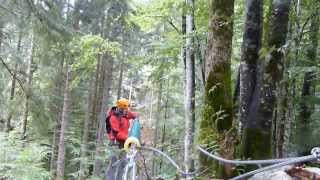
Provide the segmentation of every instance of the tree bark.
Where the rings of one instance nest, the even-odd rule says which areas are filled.
[[[58,180],[62,180],[64,179],[65,159],[65,145],[67,128],[68,124],[70,103],[70,90],[69,88],[71,72],[71,71],[67,64],[66,67],[66,76],[64,93],[63,104],[63,108],[61,121],[61,125],[59,141],[58,155],[57,164],[57,174],[56,179]]]
[[[272,150],[273,157],[278,158],[282,158],[288,156],[284,149],[289,148],[289,140],[291,130],[291,126],[292,122],[290,118],[290,114],[292,111],[293,106],[289,104],[294,104],[292,99],[293,95],[293,91],[291,90],[291,86],[295,87],[294,83],[295,81],[290,78],[290,68],[292,59],[288,56],[284,58],[284,76],[282,81],[280,81],[278,90],[277,91],[278,102],[275,106],[273,127],[273,137],[272,141],[274,146]],[[288,31],[289,30],[287,38],[290,40],[292,39],[293,35],[292,31],[293,29],[292,23],[289,23]],[[294,54],[297,54],[298,48],[289,48],[286,50],[286,54],[290,54],[290,49],[295,49]],[[296,45],[300,43],[295,43]]]
[[[96,125],[98,120],[98,114],[101,108],[101,103],[103,84],[103,80],[100,78],[102,77],[101,74],[102,73],[101,66],[102,68],[101,62],[101,58],[99,58],[97,64],[96,68],[94,84],[93,100],[92,113],[93,111],[92,118],[91,128],[94,133],[96,129]]]
[[[319,22],[320,20],[319,15],[319,11],[317,8],[311,18],[309,36],[309,42],[311,42],[308,48],[306,53],[308,62],[307,65],[310,66],[310,70],[305,73],[301,93],[300,109],[299,113],[298,126],[297,124],[299,130],[298,135],[298,140],[299,149],[301,148],[299,154],[303,154],[309,151],[315,143],[310,142],[305,140],[306,137],[311,137],[312,130],[310,126],[311,120],[311,116],[314,111],[315,106],[314,102],[310,101],[310,98],[315,98],[316,86],[316,81],[317,77],[316,76],[317,72],[314,68],[316,67],[319,62],[317,59],[318,37],[319,29]],[[319,2],[314,2],[317,3]]]
[[[122,61],[124,61],[123,59],[120,63],[120,70],[119,74],[120,74],[118,81],[118,88],[117,95],[117,99],[120,99],[122,94],[122,86],[123,76],[124,66],[124,62]]]
[[[219,154],[223,157],[229,159],[233,159],[234,153],[234,144],[232,124],[233,122],[233,111],[231,87],[231,53],[232,47],[233,25],[234,4],[234,0],[212,0],[211,9],[210,7],[211,14],[209,24],[208,43],[206,53],[206,80],[203,117],[200,124],[199,139],[199,143],[206,146],[214,141],[216,141],[219,146]],[[227,178],[233,175],[233,168],[229,165],[220,165],[202,154],[200,156],[200,164],[202,168],[211,167],[216,171],[216,178]],[[212,174],[207,173],[206,176],[211,176]]]
[[[185,168],[187,173],[194,170],[194,162],[192,158],[192,151],[194,139],[195,123],[195,59],[194,46],[195,48],[194,41],[193,33],[194,27],[194,0],[186,0],[186,5],[188,10],[186,14],[186,39],[185,43],[186,43],[185,73],[186,77],[185,94],[185,129],[184,150],[184,154]],[[191,177],[187,176],[187,179],[191,179]]]
[[[0,53],[2,50],[3,36],[3,25],[4,24],[0,23]]]
[[[259,52],[261,48],[262,42],[263,15],[263,0],[247,0],[246,5],[246,17],[242,48],[241,64],[239,68],[240,72],[240,78],[239,111],[239,120],[242,125],[242,128],[244,135],[242,139],[241,150],[241,156],[245,158],[251,157],[250,150],[251,152],[251,147],[247,144],[250,143],[249,136],[246,136],[250,128],[249,124],[255,123],[253,122],[249,122],[248,115],[249,117],[249,109],[253,102],[253,94],[256,87],[258,83],[259,78],[258,70],[260,65],[259,62]],[[255,119],[249,119],[254,120]]]
[[[11,83],[10,98],[10,102],[12,102],[14,100],[16,87],[17,75],[18,68],[18,64],[19,63],[15,62],[13,73],[12,81]],[[10,107],[10,113],[9,111],[8,117],[6,123],[6,132],[10,132],[12,128],[11,125],[11,121],[13,114],[13,113]],[[20,30],[19,32],[17,46],[17,53],[20,53],[21,49],[22,35],[22,31]]]
[[[62,75],[64,72],[64,54],[63,52],[61,61],[58,66],[58,74],[57,72],[55,83],[56,89],[53,90],[54,98],[53,96],[54,102],[52,102],[52,113],[54,114],[55,124],[53,133],[52,148],[50,163],[50,173],[52,177],[56,177],[57,163],[57,154],[59,146],[58,146],[60,134],[61,124],[63,104],[60,99],[62,96],[65,83],[63,81],[64,77],[63,79]]]
[[[268,46],[271,50],[270,59],[266,59],[265,69],[261,72],[261,85],[258,83],[255,88],[253,94],[253,101],[249,109],[248,121],[247,128],[244,135],[246,140],[246,154],[253,159],[261,159],[270,158],[272,155],[271,151],[272,123],[273,116],[276,99],[275,93],[277,83],[282,79],[283,69],[283,52],[279,50],[286,42],[288,18],[290,6],[290,0],[274,0],[272,4],[272,15],[270,21],[270,26],[271,28],[269,34]]]
[[[104,55],[102,63],[103,65],[102,69],[104,69],[103,79],[104,81],[104,87],[103,92],[102,103],[100,111],[98,128],[96,146],[95,159],[93,172],[93,176],[99,177],[101,175],[102,171],[102,167],[103,163],[102,159],[104,158],[104,152],[103,154],[105,147],[103,141],[105,137],[105,124],[106,112],[110,98],[110,91],[112,83],[113,65],[113,61],[114,61],[112,57],[105,55]]]
[[[87,97],[87,101],[86,99],[87,104],[84,122],[83,129],[82,141],[81,146],[81,153],[80,157],[81,159],[80,163],[79,178],[81,180],[85,180],[88,174],[87,170],[88,170],[87,164],[88,164],[87,160],[88,156],[88,143],[89,137],[90,123],[92,111],[92,92],[94,91],[94,87],[92,82],[94,81],[94,75],[92,75],[92,77],[89,83],[89,87]]]
[[[30,98],[32,94],[32,87],[33,69],[34,64],[33,63],[34,53],[35,49],[34,42],[34,35],[32,35],[31,50],[29,59],[28,63],[27,72],[27,83],[25,91],[26,98],[25,103],[25,109],[23,123],[22,135],[22,139],[25,139],[26,137],[27,126],[29,110],[29,104]]]
[[[165,146],[166,134],[166,127],[169,111],[169,103],[168,105],[169,99],[169,95],[170,89],[169,89],[170,84],[170,80],[168,78],[167,82],[167,86],[166,91],[167,89],[166,98],[164,110],[165,111],[164,114],[164,120],[162,126],[162,131],[161,135],[162,133],[161,140],[161,151],[164,152],[165,148],[166,144]],[[162,159],[159,164],[159,172],[162,173],[161,171],[162,169],[162,161],[163,163]]]
[[[155,121],[155,127],[153,143],[153,147],[157,148],[158,143],[159,131],[159,122],[161,122],[161,121],[162,97],[163,83],[160,79],[158,92],[157,105],[157,110],[156,114],[157,114]],[[152,163],[152,174],[150,175],[155,176],[157,173],[157,163],[155,158],[157,154],[153,153],[153,158],[154,156]]]
[[[274,137],[276,138],[272,141],[274,141],[276,145],[275,154],[274,152],[276,158],[283,158],[284,156],[284,149],[285,135],[287,119],[288,102],[289,100],[288,95],[290,94],[289,89],[289,83],[288,74],[289,73],[285,72],[283,82],[280,83],[279,92],[279,99],[280,99],[275,111],[277,118],[278,119],[274,122],[276,126],[275,127],[275,132]]]
[[[185,42],[186,42],[186,17],[185,13],[183,11],[183,14],[181,18],[182,24],[181,29],[182,27],[182,34],[183,42]],[[186,67],[186,48],[184,43],[183,44],[181,50],[181,57],[183,62],[184,68],[184,72],[187,72],[185,71]]]

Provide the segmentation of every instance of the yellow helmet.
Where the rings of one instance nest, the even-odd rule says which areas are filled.
[[[124,110],[127,110],[129,107],[129,100],[128,100],[124,98],[120,99],[117,101],[117,108]]]

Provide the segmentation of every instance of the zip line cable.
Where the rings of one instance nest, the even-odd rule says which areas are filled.
[[[275,164],[273,165],[272,165],[257,169],[241,175],[231,179],[233,180],[237,180],[245,178],[261,172],[270,170],[281,167],[286,165],[290,165],[292,164],[305,162],[317,160],[320,161],[320,148],[316,147],[311,150],[311,155],[299,157],[288,158],[280,159],[260,160],[249,160],[245,161],[235,160],[229,160],[219,157],[208,152],[201,147],[197,146],[198,149],[204,154],[214,159],[224,163],[231,164],[248,164],[246,165],[253,164],[257,165],[266,164]]]
[[[284,166],[293,164],[298,163],[306,162],[315,160],[317,159],[313,156],[315,155],[310,155],[306,156],[294,158],[291,160],[286,161],[276,164],[268,166],[252,171],[249,172],[236,177],[231,179],[232,180],[239,180],[247,177],[250,176],[254,175],[261,172],[270,170]]]
[[[233,178],[231,179],[233,180],[237,180],[245,178],[256,174],[264,171],[268,171],[273,169],[292,164],[312,161],[316,161],[314,160],[320,161],[320,147],[316,147],[311,150],[311,155],[299,157],[286,158],[278,159],[256,160],[228,160],[213,154],[209,152],[200,146],[197,146],[197,149],[202,153],[209,157],[219,161],[226,164],[245,165],[268,165],[270,166],[263,167],[246,173]],[[189,176],[193,176],[194,177],[197,173],[196,171],[189,173],[187,173],[167,154],[158,149],[151,147],[149,147],[143,146],[138,149],[152,151],[166,158],[179,172],[183,177]],[[269,165],[272,164],[274,165]]]
[[[204,149],[200,146],[197,146],[198,150],[204,154],[214,159],[227,164],[236,164],[241,165],[239,164],[250,165],[254,165],[271,164],[280,163],[286,161],[294,159],[295,158],[287,158],[277,159],[259,160],[230,160],[222,158],[216,155],[210,153]]]
[[[187,173],[179,167],[179,166],[170,156],[163,152],[155,148],[151,147],[142,146],[141,149],[143,150],[147,150],[155,152],[164,157],[168,160],[169,160],[169,161],[179,172],[180,173],[184,176],[183,177],[189,176],[193,176],[197,173],[195,172],[193,172]]]

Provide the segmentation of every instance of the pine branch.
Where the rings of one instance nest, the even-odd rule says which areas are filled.
[[[0,57],[0,59],[3,65],[14,79],[14,76],[15,78],[14,74],[7,64],[4,62],[3,58]],[[15,79],[19,82],[18,83],[20,86],[23,92],[25,92],[22,81],[20,79],[16,77]]]
[[[167,21],[176,31],[176,32],[180,34],[181,32],[173,22],[171,18],[169,17],[167,20]]]
[[[47,25],[48,29],[53,29],[59,33],[67,37],[72,35],[73,33],[73,31],[66,28],[62,25],[55,22],[49,17],[47,15],[42,9],[36,7],[36,6],[33,1],[34,0],[26,0],[26,1],[32,12],[40,21],[42,23],[46,25]]]

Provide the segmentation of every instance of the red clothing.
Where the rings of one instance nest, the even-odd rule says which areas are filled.
[[[127,111],[124,113],[119,113],[119,111],[109,111],[111,128],[112,129],[111,133],[108,134],[110,140],[116,140],[119,142],[124,142],[128,137],[128,130],[130,126],[130,120],[136,118],[137,114],[137,113],[129,111]]]

